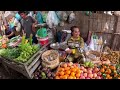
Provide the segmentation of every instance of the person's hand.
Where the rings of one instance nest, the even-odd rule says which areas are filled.
[[[69,54],[73,53],[72,52],[72,51],[73,50],[69,49],[64,50]]]
[[[35,33],[35,29],[36,25],[34,22],[32,25],[32,29]]]

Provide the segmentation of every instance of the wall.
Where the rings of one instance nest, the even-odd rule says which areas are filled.
[[[112,47],[115,50],[120,50],[120,37],[118,34],[117,36],[112,33],[117,32],[119,32],[120,34],[120,17],[116,26],[115,22],[116,23],[117,22],[115,16],[111,16],[106,14],[102,14],[94,13],[90,16],[86,16],[85,13],[84,13],[80,11],[75,11],[76,16],[76,20],[72,23],[71,24],[65,23],[66,24],[62,27],[58,26],[57,29],[58,30],[66,29],[70,29],[70,27],[76,25],[80,27],[81,35],[85,40],[87,39],[88,31],[94,31],[98,36],[102,35],[103,36],[103,40],[106,40],[107,41],[107,45]],[[105,33],[99,33],[103,31],[106,23],[107,21],[108,26],[108,30],[105,30]]]

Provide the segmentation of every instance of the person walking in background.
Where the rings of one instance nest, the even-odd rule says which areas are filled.
[[[32,33],[33,36],[33,43],[38,43],[36,36],[35,38],[36,31],[35,26],[37,23],[37,22],[33,17],[26,15],[28,14],[24,11],[20,11],[17,13],[19,13],[22,19],[21,20],[22,30],[23,28],[22,32],[23,30],[23,34],[26,34],[26,38],[29,38]]]

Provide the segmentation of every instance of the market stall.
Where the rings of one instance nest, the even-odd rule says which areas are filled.
[[[23,36],[18,35],[10,39],[7,38],[6,35],[0,36],[0,59],[2,63],[10,75],[15,74],[10,72],[10,68],[22,74],[28,78],[31,79],[120,79],[120,51],[115,51],[110,48],[112,47],[108,47],[108,43],[109,39],[107,39],[103,38],[103,34],[108,30],[108,24],[110,23],[105,23],[105,25],[101,30],[103,31],[98,32],[93,30],[92,32],[91,23],[90,23],[90,27],[88,24],[88,29],[91,34],[90,36],[85,32],[85,36],[89,37],[86,41],[82,36],[81,32],[87,30],[87,29],[83,29],[76,26],[73,26],[70,30],[63,28],[66,23],[71,24],[75,19],[75,13],[72,11],[49,11],[44,17],[45,20],[40,24],[35,25],[36,30],[35,34],[36,33],[35,37],[37,37],[38,43],[39,44],[33,44],[32,40],[32,33],[28,39],[24,38],[27,36],[24,33]],[[56,32],[58,28],[57,26],[61,26],[62,28],[62,33],[66,33],[68,35],[64,36],[63,34],[63,40],[61,40],[62,38],[62,34],[58,33],[56,33]],[[88,16],[92,17],[93,13],[88,11],[85,15],[88,19]],[[113,32],[113,23],[110,28],[112,30],[108,32]],[[60,40],[56,41],[56,35],[53,34],[58,34],[57,38]],[[84,14],[83,11],[82,14]],[[51,30],[54,29],[53,31]]]
[[[24,34],[22,37],[18,36],[14,37],[11,39],[10,40],[5,37],[6,36],[1,37],[1,42],[0,57],[1,55],[0,59],[2,60],[2,64],[4,65],[6,69],[9,73],[10,74],[11,74],[8,68],[12,68],[14,70],[18,71],[18,72],[23,74],[25,76],[29,78],[33,78],[33,73],[39,65],[40,64],[40,60],[39,59],[41,55],[42,52],[43,54],[43,51],[47,50],[47,47],[48,49],[50,43],[52,42],[50,41],[44,45],[42,46],[38,45],[40,44],[35,45],[37,44],[33,45],[32,42],[32,37],[31,39],[32,35],[29,40],[28,42],[27,38],[26,40]]]

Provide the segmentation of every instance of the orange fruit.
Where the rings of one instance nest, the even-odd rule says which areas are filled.
[[[64,72],[62,71],[59,73],[62,77],[64,74]]]
[[[60,77],[58,76],[56,76],[55,79],[60,79]]]
[[[74,79],[76,79],[75,75],[73,78]]]
[[[65,73],[69,75],[71,72],[69,70],[65,72]]]
[[[73,77],[71,76],[69,76],[68,79],[73,79]]]
[[[72,71],[70,75],[73,77],[75,76],[75,73],[73,72]]]
[[[61,68],[61,67],[57,70],[60,71],[64,71],[64,68]]]
[[[111,65],[110,68],[110,69],[115,70],[116,70],[116,67]]]
[[[57,71],[56,76],[59,76],[59,72],[58,73]]]
[[[107,74],[110,74],[111,72],[110,68],[109,70],[108,68],[106,71]]]
[[[100,72],[104,73],[102,72],[105,72],[104,68],[102,68],[101,67]]]
[[[108,73],[106,76],[109,80],[109,77],[111,77]]]
[[[74,68],[71,69],[72,72],[76,72],[76,69]]]
[[[104,66],[102,67],[105,69],[108,67]]]
[[[61,79],[63,79],[63,76],[58,77]]]
[[[80,73],[79,73],[75,75],[78,79],[80,77]]]
[[[68,78],[66,74],[65,76],[64,74],[63,79],[67,79]]]
[[[81,70],[79,69],[75,72],[77,73],[81,73]]]
[[[71,67],[67,67],[63,70],[67,70],[66,71],[71,69],[69,68]]]
[[[112,79],[111,75],[109,78],[110,79]]]
[[[117,72],[115,75],[114,73],[114,77],[117,77],[118,76]]]

